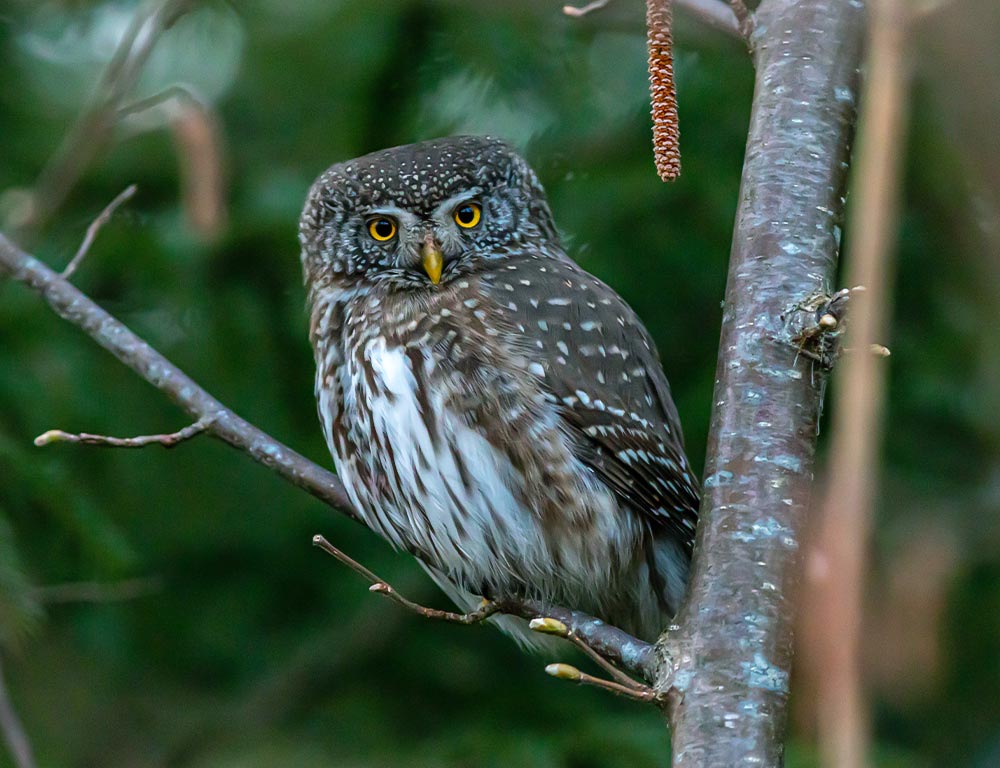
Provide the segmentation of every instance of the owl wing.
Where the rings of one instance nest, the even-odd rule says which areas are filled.
[[[628,506],[646,516],[654,527],[667,529],[689,552],[693,544],[699,496],[697,483],[684,455],[681,425],[654,344],[636,315],[612,289],[568,260],[540,259],[520,263],[510,276],[518,284],[517,301],[507,303],[506,312],[526,339],[527,353],[549,400],[560,414],[563,429],[571,438],[575,454]]]

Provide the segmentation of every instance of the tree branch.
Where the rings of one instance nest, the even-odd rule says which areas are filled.
[[[139,448],[154,444],[169,448],[203,433],[208,430],[214,418],[206,416],[174,433],[138,436],[129,438],[123,438],[85,433],[73,434],[56,429],[47,431],[34,439],[35,446],[41,447],[58,442],[64,442],[122,448]]]
[[[754,15],[748,8],[744,0],[729,0],[729,4],[737,21],[739,33],[752,49],[751,40],[755,27]]]
[[[3,673],[2,658],[0,658],[0,731],[17,768],[34,768],[35,762],[30,742],[10,699]]]
[[[410,611],[426,618],[465,625],[478,624],[497,614],[518,616],[529,620],[532,629],[568,639],[609,672],[624,686],[630,685],[635,692],[650,690],[630,679],[609,664],[610,660],[650,681],[656,679],[652,646],[591,616],[532,600],[506,596],[484,602],[479,609],[463,614],[426,607],[408,600],[384,580],[334,546],[321,535],[315,535],[312,543],[370,582],[372,592],[383,595]]]
[[[313,544],[332,556],[340,562],[370,582],[370,591],[387,597],[408,610],[425,618],[467,625],[480,623],[499,612],[499,603],[487,601],[479,609],[464,614],[425,607],[411,601],[404,597],[394,588],[367,568],[335,547],[322,535],[317,534],[313,538]]]
[[[80,328],[141,377],[160,390],[196,420],[210,420],[205,432],[240,450],[322,501],[356,519],[347,493],[339,479],[331,472],[320,467],[244,420],[203,389],[182,371],[62,277],[37,259],[24,252],[5,236],[0,233],[0,273],[6,272],[14,280],[24,284],[40,295],[57,315]]]
[[[763,0],[756,12],[756,85],[729,270],[698,536],[688,596],[676,620],[677,627],[658,642],[665,678],[656,689],[670,698],[674,767],[781,765],[791,659],[794,594],[804,519],[811,490],[818,415],[827,370],[799,352],[795,339],[819,319],[804,307],[804,300],[817,293],[830,294],[838,255],[838,233],[855,108],[864,11],[862,4],[819,0]]]
[[[89,225],[84,238],[74,256],[61,273],[63,278],[70,278],[88,253],[99,231],[110,219],[118,208],[134,196],[137,191],[137,186],[132,184],[115,197]]]
[[[716,30],[737,38],[743,37],[740,24],[732,8],[723,0],[672,0],[672,5],[696,20]],[[605,8],[612,0],[596,0],[583,6],[565,5],[562,12],[569,17],[579,18]]]

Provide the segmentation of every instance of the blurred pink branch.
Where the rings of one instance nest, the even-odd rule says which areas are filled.
[[[829,768],[860,768],[868,763],[868,719],[861,681],[861,639],[869,536],[879,463],[886,370],[884,362],[872,354],[847,355],[837,375],[833,412],[831,460],[816,556],[822,560],[819,606],[821,624],[817,635],[823,639],[818,663],[819,735],[823,765]],[[892,262],[897,218],[900,163],[903,148],[909,74],[907,40],[910,18],[907,0],[871,0],[866,87],[860,111],[858,150],[851,205],[848,280],[867,289],[852,309],[849,337],[853,347],[867,348],[882,338],[889,309]]]

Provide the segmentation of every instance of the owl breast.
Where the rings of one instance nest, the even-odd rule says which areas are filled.
[[[475,302],[469,301],[469,317],[452,316],[444,323],[354,321],[347,310],[340,363],[333,371],[318,369],[321,420],[340,476],[366,524],[401,549],[407,549],[462,590],[478,595],[519,594],[542,597],[598,611],[595,595],[619,593],[613,585],[639,550],[640,526],[620,510],[613,496],[577,460],[558,426],[558,417],[523,364],[487,350],[488,337],[476,338]],[[426,317],[437,317],[431,307]]]

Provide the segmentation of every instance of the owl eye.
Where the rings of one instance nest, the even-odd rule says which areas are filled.
[[[376,217],[369,220],[367,224],[369,233],[373,239],[380,242],[384,242],[390,240],[396,235],[397,229],[396,223],[390,218],[386,217]]]
[[[453,216],[455,221],[460,227],[468,229],[474,228],[480,222],[482,210],[480,204],[469,202],[461,205],[455,209]]]

